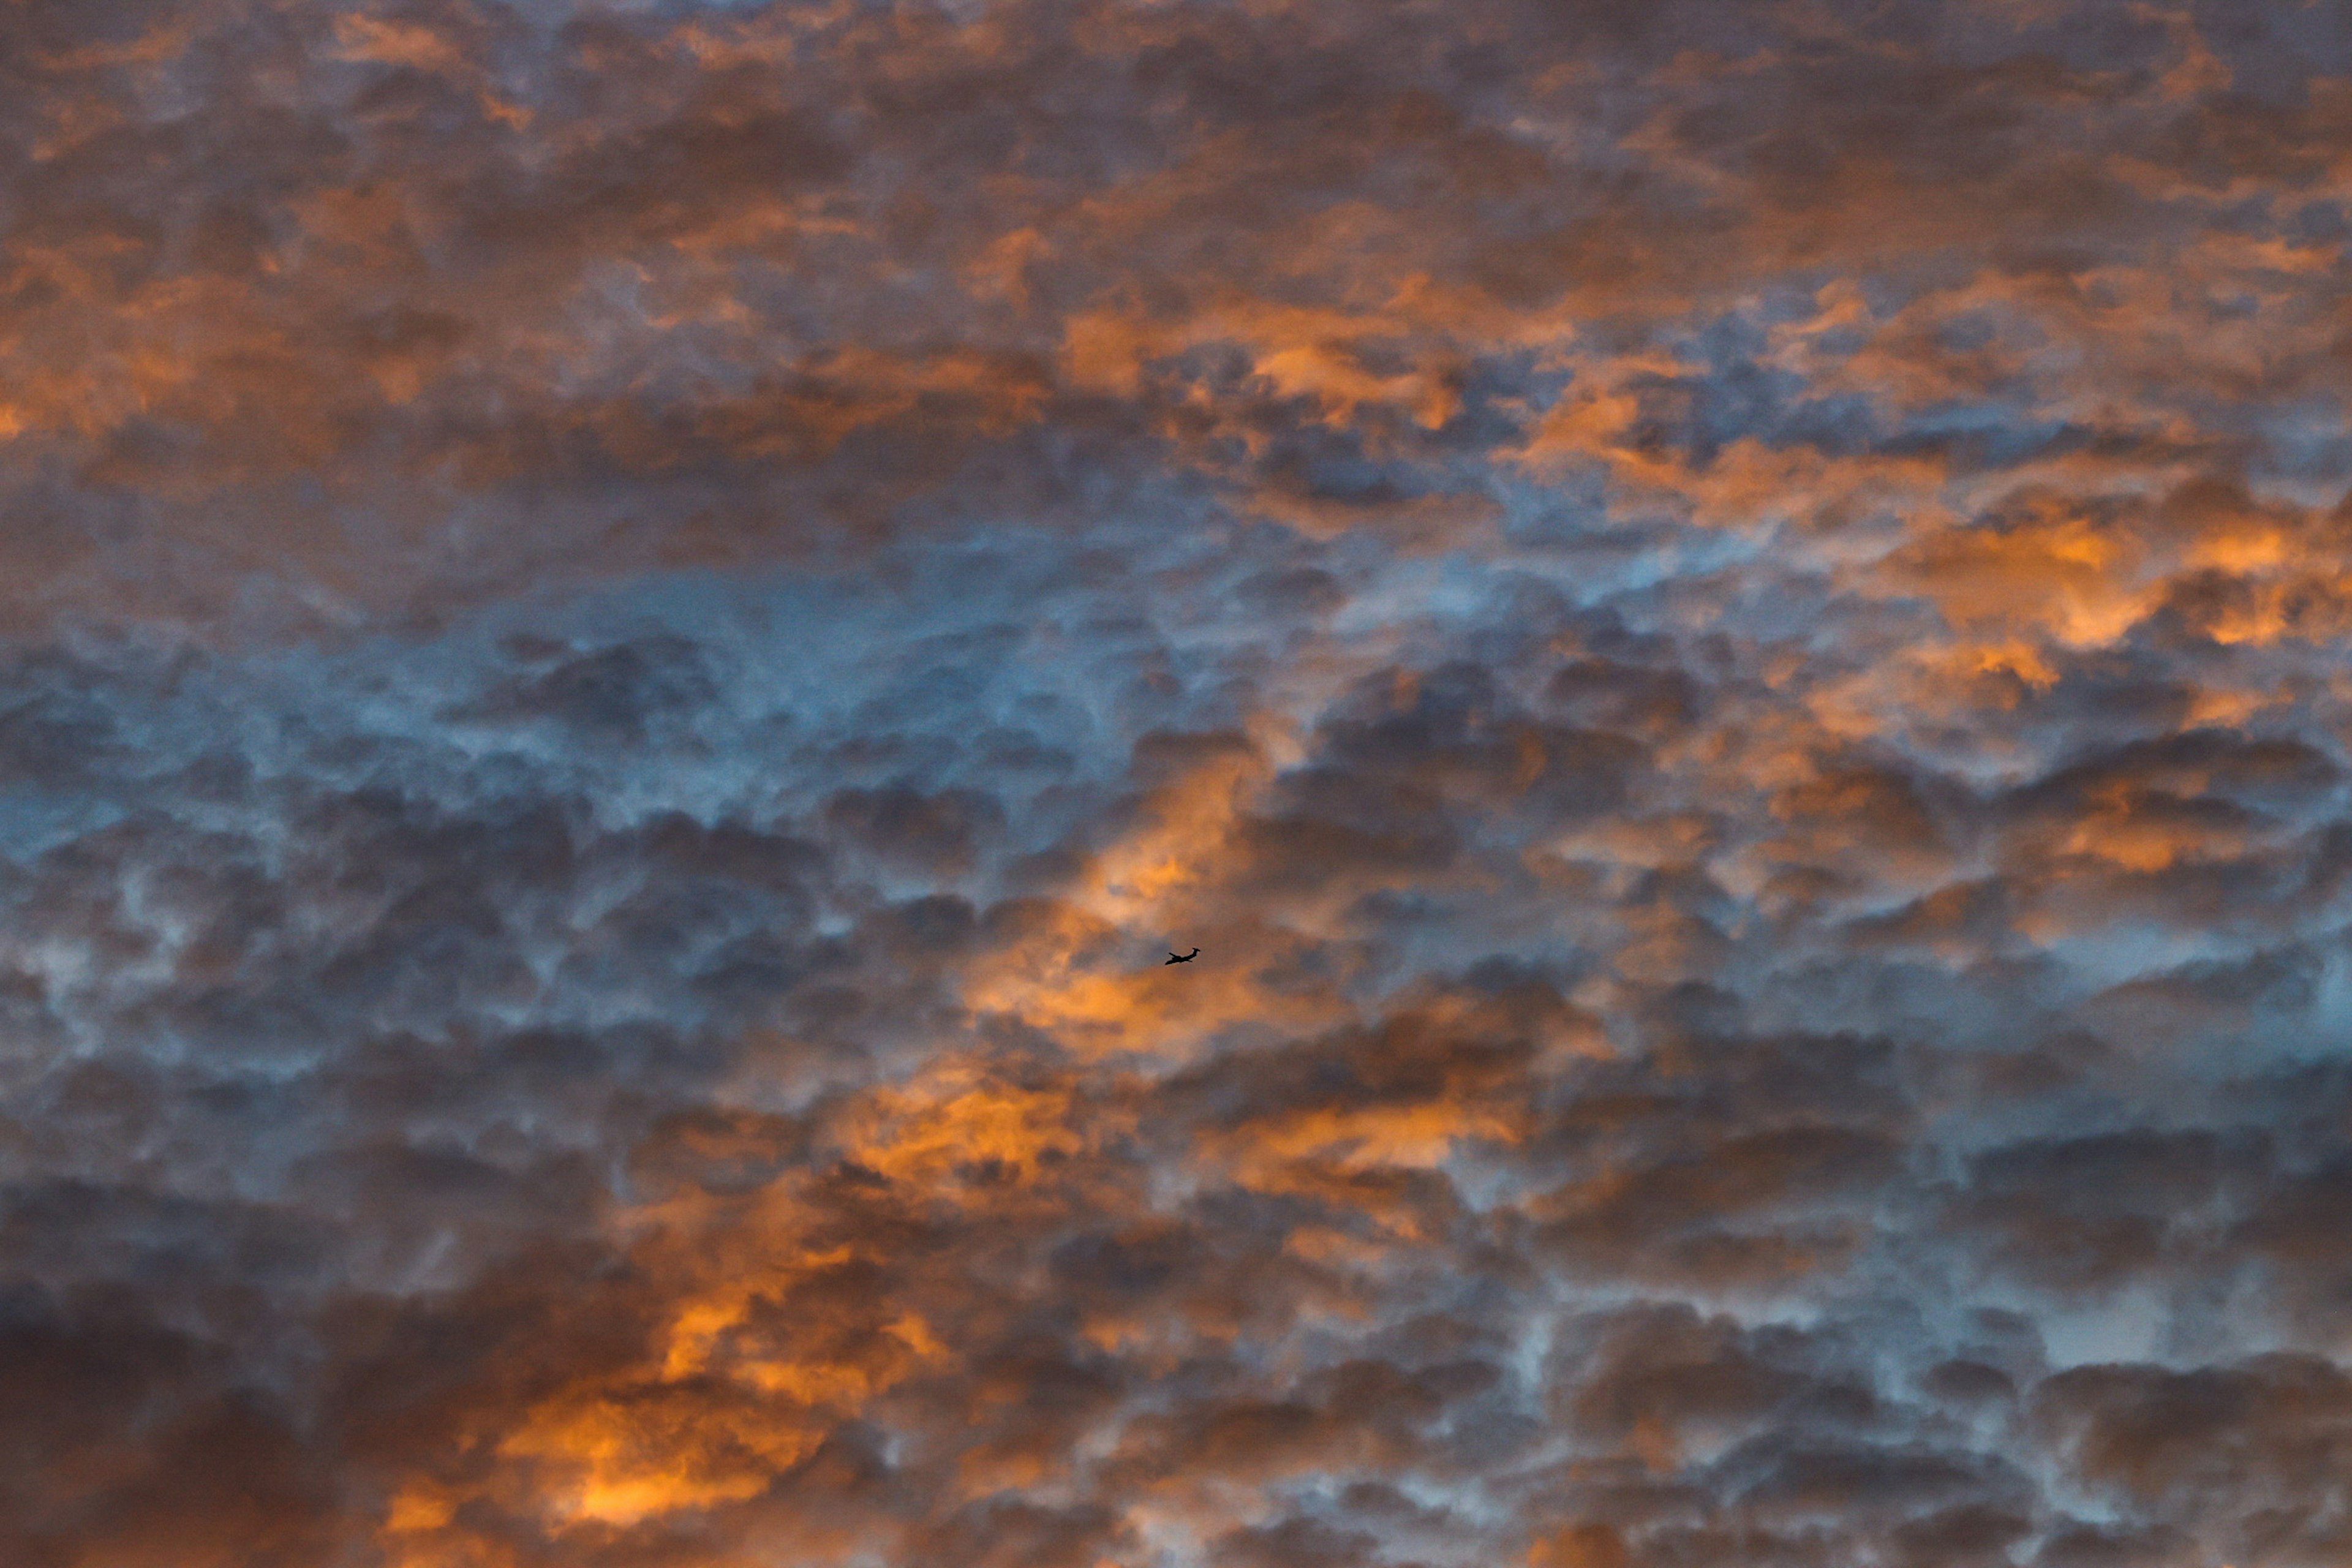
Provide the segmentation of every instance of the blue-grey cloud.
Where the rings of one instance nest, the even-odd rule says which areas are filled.
[[[0,1559],[34,1564],[2287,1564],[2346,1554],[2346,868],[2342,154],[2352,37],[2324,6],[1529,5],[289,5],[195,0],[155,8],[30,5],[0,34]]]

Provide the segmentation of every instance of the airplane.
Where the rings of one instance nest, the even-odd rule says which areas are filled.
[[[1178,955],[1171,951],[1163,965],[1183,963],[1191,962],[1199,956],[1202,950],[1195,946],[1189,954]]]

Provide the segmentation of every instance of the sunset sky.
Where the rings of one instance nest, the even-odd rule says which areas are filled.
[[[2336,0],[0,0],[0,1566],[98,1568],[2343,1568],[2352,1552],[2352,14]]]

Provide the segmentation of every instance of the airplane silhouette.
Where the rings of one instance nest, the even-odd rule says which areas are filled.
[[[1197,957],[1202,950],[1196,946],[1190,953],[1180,955],[1171,952],[1163,965],[1189,963]]]

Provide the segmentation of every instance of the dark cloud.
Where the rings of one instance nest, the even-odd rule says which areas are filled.
[[[34,1564],[1213,1564],[1349,1568],[2320,1563],[2347,1555],[2345,877],[2344,164],[2352,35],[2324,5],[1408,4],[379,5],[17,5],[0,37],[0,1561]]]

